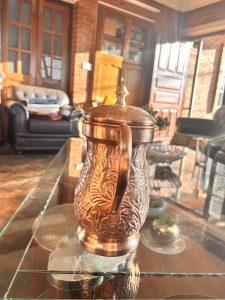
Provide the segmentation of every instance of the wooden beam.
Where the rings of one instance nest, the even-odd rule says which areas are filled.
[[[187,28],[182,31],[182,35],[189,37],[196,37],[206,35],[212,33],[220,32],[225,30],[225,19],[217,21],[216,21],[201,25],[191,27]]]
[[[112,8],[115,10],[125,13],[146,21],[151,23],[155,23],[155,20],[145,17],[142,16],[127,10],[123,9],[119,7],[105,2],[100,0],[100,1],[97,2],[102,5],[107,7]]]
[[[138,0],[125,0],[125,1],[137,6],[143,8],[143,9],[151,11],[155,13],[160,13],[160,10],[150,5],[148,5]]]

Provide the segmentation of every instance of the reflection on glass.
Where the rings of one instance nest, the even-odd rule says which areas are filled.
[[[61,80],[61,76],[62,74],[61,69],[52,69],[52,79],[57,80]]]
[[[18,19],[18,0],[8,0],[8,10],[9,8],[8,16],[9,20],[17,21]]]
[[[50,78],[50,74],[51,70],[48,66],[47,68],[42,68],[41,70],[41,74],[42,78]]]
[[[122,54],[122,50],[123,42],[125,31],[125,27],[124,23],[121,19],[116,16],[111,15],[107,15],[105,19],[104,29],[104,33],[103,50],[108,53],[116,55],[120,55]]]
[[[31,3],[26,2],[22,2],[21,17],[21,23],[23,24],[30,25],[31,23]]]
[[[47,8],[44,8],[44,28],[47,29],[51,29],[52,25],[51,26],[52,22],[52,13],[51,9]]]
[[[43,35],[43,39],[42,50],[44,54],[48,54],[51,55],[51,38],[52,38],[51,34],[44,32]]]
[[[59,11],[56,11],[55,16],[55,31],[60,33],[62,32],[63,18],[63,13]]]
[[[41,70],[42,78],[49,78],[51,77],[50,73],[51,75],[51,58],[49,57],[42,57],[42,61],[41,65],[42,69]]]
[[[63,55],[62,54],[62,36],[56,35],[54,37],[54,55],[59,56]]]
[[[61,69],[62,65],[62,61],[57,59],[53,59],[52,63],[52,67],[55,68]]]
[[[12,24],[8,25],[8,46],[14,48],[18,48],[18,27],[15,25],[10,25]]]
[[[26,50],[30,50],[30,29],[24,28],[22,28],[21,31],[21,48]]]
[[[143,62],[143,52],[145,47],[146,35],[146,31],[143,29],[136,26],[132,26],[131,30],[128,55],[127,59],[132,61],[136,63],[140,63]]]
[[[44,56],[46,57],[42,57],[42,68],[45,68],[46,66],[49,67],[51,66],[51,57]]]
[[[17,71],[17,67],[18,53],[15,51],[9,51],[8,54],[8,72],[11,73],[16,73]]]
[[[22,74],[28,75],[29,73],[30,75],[30,55],[26,53],[22,53],[21,55],[22,65]]]

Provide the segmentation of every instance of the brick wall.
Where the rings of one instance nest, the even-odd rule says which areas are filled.
[[[223,49],[224,44],[225,46],[225,35],[218,35],[212,37],[204,38],[202,51],[200,56],[199,69],[197,76],[197,85],[193,101],[192,117],[212,118],[212,115],[217,108],[217,103],[218,99],[219,91],[221,87],[222,68],[225,62],[225,55]],[[191,94],[191,89],[193,81],[194,66],[195,66],[197,50],[193,48],[192,52],[189,70],[189,75],[185,95],[182,115],[185,115],[185,107],[189,106]]]
[[[97,17],[98,9],[97,0],[79,0],[79,2],[73,6],[73,12],[72,39],[71,52],[70,85],[70,93],[72,96],[73,101],[73,105],[77,105],[80,103],[87,102],[90,100],[90,96],[92,80],[92,73],[82,69],[80,64],[84,61],[93,61],[93,57],[95,48],[95,40],[97,24]]]

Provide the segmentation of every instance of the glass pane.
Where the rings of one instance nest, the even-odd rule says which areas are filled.
[[[130,38],[128,55],[128,59],[133,61],[137,63],[141,63],[143,60],[143,53],[145,46],[146,34],[145,30],[135,26],[134,25],[131,29],[131,33]]]
[[[56,11],[55,18],[55,31],[58,32],[62,32],[63,18],[63,13],[59,11]]]
[[[47,29],[51,29],[52,27],[52,10],[48,8],[44,8],[44,28]]]
[[[116,55],[120,55],[122,54],[122,50],[123,42],[125,31],[125,27],[124,23],[121,19],[116,16],[110,15],[111,16],[106,16],[105,20],[104,29],[104,35],[103,50],[108,53],[110,53]]]
[[[52,67],[57,69],[61,69],[62,67],[62,61],[57,59],[53,59],[52,63]]]
[[[8,54],[8,69],[9,73],[15,73],[17,72],[17,68],[18,54],[16,51],[9,51]]]
[[[52,69],[52,79],[59,80],[61,80],[61,76],[62,74],[60,69]]]
[[[30,55],[26,53],[22,53],[21,57],[22,61],[22,74],[30,74]]]
[[[23,2],[22,3],[21,19],[21,23],[23,24],[30,25],[31,23],[31,3]]]
[[[41,70],[42,78],[50,78],[51,68],[51,58],[49,57],[42,57]]]
[[[8,25],[8,46],[14,48],[18,48],[18,27],[14,25]]]
[[[42,68],[45,68],[45,66],[50,67],[51,65],[51,57],[46,57],[48,56],[42,58]]]
[[[8,16],[9,20],[12,20],[17,21],[18,19],[18,0],[9,0],[8,5],[9,13],[8,11]]]
[[[42,50],[44,54],[48,54],[51,55],[51,38],[52,38],[51,34],[44,32],[43,35],[43,39],[42,44],[43,42]]]
[[[54,55],[61,56],[62,54],[62,36],[56,35],[54,37]]]
[[[21,48],[23,49],[30,50],[30,29],[24,28],[22,28],[21,31]]]
[[[41,70],[41,74],[42,78],[50,78],[50,74],[51,70],[48,66],[47,68],[44,69],[43,67]]]

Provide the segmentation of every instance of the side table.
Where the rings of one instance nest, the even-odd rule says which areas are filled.
[[[181,186],[181,182],[179,176],[173,171],[172,164],[175,161],[183,158],[186,153],[182,150],[172,145],[164,145],[161,143],[150,143],[147,148],[147,154],[146,156],[148,164],[148,172],[150,187],[151,190],[155,191],[159,191],[163,188],[177,188]],[[150,199],[151,197],[150,205],[153,204],[150,209],[148,216],[151,217],[156,217],[156,211],[153,206],[161,205],[165,208],[165,197],[160,196],[156,196],[151,192]],[[158,209],[159,214],[164,213],[165,209]]]

